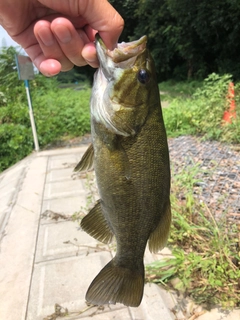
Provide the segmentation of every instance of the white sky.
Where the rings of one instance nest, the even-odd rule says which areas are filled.
[[[3,28],[4,27],[0,26],[0,47],[2,47],[3,41],[5,42],[3,39],[7,40],[5,41],[7,42],[5,44],[8,46],[6,47],[13,46],[19,46],[16,42],[11,39],[11,38]]]

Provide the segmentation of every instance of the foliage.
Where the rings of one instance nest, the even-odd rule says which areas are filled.
[[[203,85],[195,90],[195,92],[189,98],[184,94],[172,99],[170,106],[167,108],[163,109],[164,118],[167,130],[169,136],[176,136],[184,134],[193,134],[202,135],[206,138],[237,143],[240,142],[240,122],[238,118],[235,120],[233,119],[232,124],[223,125],[222,119],[224,112],[229,106],[229,102],[227,98],[228,87],[229,83],[232,79],[231,75],[226,75],[220,76],[216,74],[212,74],[203,81]],[[235,95],[237,104],[239,100],[239,91],[238,89],[239,85],[236,85]]]
[[[25,93],[24,86],[15,85],[19,82],[18,77],[16,66],[15,57],[17,50],[12,47],[8,48],[2,48],[0,52],[0,106],[9,104],[7,102],[19,102],[23,101],[23,98]]]
[[[169,245],[172,251],[172,256],[148,265],[146,276],[147,280],[159,283],[163,283],[171,288],[173,278],[179,279],[175,289],[188,294],[199,304],[203,303],[209,306],[219,305],[224,308],[240,307],[240,302],[239,298],[240,292],[240,257],[237,251],[237,231],[233,236],[229,236],[226,230],[226,223],[223,221],[216,222],[207,206],[194,196],[193,191],[193,187],[198,181],[197,177],[200,169],[196,166],[181,173],[173,174],[173,184],[171,201],[172,205],[173,222],[169,241]]]
[[[33,97],[32,101],[33,105],[39,143],[41,148],[52,142],[66,135],[70,136],[80,136],[90,131],[90,120],[89,107],[90,89],[86,89],[80,92],[69,89],[59,89],[55,92],[51,90],[40,96],[38,92],[33,90]],[[27,105],[27,100],[25,103],[17,104],[12,103],[0,108],[0,141],[1,139],[0,150],[1,157],[0,166],[0,172],[32,152],[33,148],[33,141]]]
[[[170,102],[174,100],[176,98],[191,98],[194,93],[195,93],[196,89],[201,88],[204,82],[195,80],[189,81],[176,81],[172,79],[167,81],[159,83],[159,88],[161,96],[161,100]]]
[[[20,160],[31,152],[32,148],[32,141],[30,128],[20,124],[5,123],[0,125],[0,142],[1,140],[0,149],[0,172]]]
[[[87,76],[87,74],[82,73],[81,67],[80,70],[76,67],[74,67],[74,68],[66,72],[62,72],[57,75],[56,78],[58,82],[63,83],[77,83],[86,82],[88,81]],[[79,71],[81,72],[78,72]]]
[[[156,64],[156,69],[159,81],[163,81],[169,79],[174,79],[178,81],[195,79],[202,80],[209,74],[214,72],[220,74],[231,73],[236,80],[240,79],[240,40],[239,36],[240,32],[240,2],[237,0],[216,0],[212,1],[204,0],[199,1],[181,0],[109,0],[124,19],[125,26],[119,41],[128,41],[135,40],[145,34],[148,36],[148,46],[152,54]],[[58,75],[58,80],[64,83],[72,83],[78,81],[82,81],[85,76],[91,84],[94,69],[88,66],[84,67],[76,67],[69,72]]]
[[[40,96],[35,100],[35,116],[40,145],[43,146],[65,135],[72,136],[81,136],[90,130],[90,118],[89,107],[90,89],[86,89],[82,91],[75,91],[71,89],[60,89],[56,92],[50,92],[46,95]]]
[[[109,0],[109,1],[112,5],[120,14],[124,19],[125,25],[119,41],[126,41],[130,40],[130,37],[133,36],[133,31],[136,25],[137,20],[134,14],[139,5],[138,3],[139,1],[138,0],[134,1],[130,0]]]
[[[90,88],[86,85],[81,85],[82,91],[77,91],[70,89],[60,89],[56,78],[47,78],[40,75],[36,75],[34,80],[30,81],[30,88],[39,143],[42,148],[48,144],[64,136],[80,136],[90,131],[90,121],[89,108]],[[1,80],[0,94],[0,172],[32,152],[33,148],[33,141],[28,109],[28,104],[23,82],[18,80],[15,64],[15,60],[14,56],[17,50],[11,47],[0,52],[0,82]]]
[[[240,2],[237,0],[216,0],[212,1],[204,0],[200,1],[180,0],[162,0],[158,1],[148,0],[109,0],[112,4],[120,13],[125,21],[125,27],[121,39],[125,41],[135,39],[145,34],[149,37],[148,45],[156,63],[159,80],[163,80],[171,78],[182,80],[194,78],[201,79],[214,72],[221,74],[227,73],[231,73],[236,79],[240,79],[240,41],[239,37],[240,31]]]

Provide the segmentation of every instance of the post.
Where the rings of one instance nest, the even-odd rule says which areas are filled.
[[[34,118],[32,106],[31,101],[30,93],[29,88],[29,84],[28,80],[24,80],[24,82],[26,90],[28,103],[29,111],[30,120],[32,129],[33,136],[34,140],[35,149],[38,153],[39,149],[39,146],[37,134]]]
[[[236,119],[236,111],[235,98],[234,87],[234,83],[232,82],[229,83],[227,98],[227,102],[229,105],[228,110],[225,110],[223,116],[223,124],[231,124],[233,119]]]

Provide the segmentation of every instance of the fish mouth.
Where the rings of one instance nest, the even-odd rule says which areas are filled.
[[[96,34],[95,39],[97,53],[100,64],[100,66],[105,73],[109,74],[113,68],[120,68],[122,69],[131,68],[134,64],[138,55],[142,53],[146,48],[147,40],[147,36],[143,36],[138,40],[126,43],[124,42],[118,43],[116,48],[110,51],[105,45],[99,34]]]
[[[96,43],[98,43],[101,47],[101,48],[105,53],[105,54],[111,58],[113,62],[117,63],[128,60],[129,59],[138,55],[145,50],[147,42],[147,36],[143,36],[138,40],[126,43],[125,42],[119,43],[118,43],[116,48],[113,50],[109,50],[105,45],[99,34],[96,34]]]
[[[145,62],[146,58],[144,53],[146,52],[147,36],[143,36],[138,40],[126,43],[124,42],[117,44],[116,48],[112,50],[108,49],[99,35],[100,34],[96,34],[95,39],[96,50],[100,66],[94,77],[94,91],[92,96],[97,95],[101,97],[99,100],[94,100],[94,103],[91,103],[91,109],[97,120],[110,130],[112,133],[123,136],[132,136],[136,134],[136,130],[123,119],[121,115],[124,110],[131,113],[131,110],[136,109],[136,103],[130,104],[127,100],[119,99],[119,96],[115,94],[117,89],[114,86],[124,77],[126,70],[128,75],[131,74],[133,68],[135,73],[141,65]],[[143,58],[139,57],[143,54]]]

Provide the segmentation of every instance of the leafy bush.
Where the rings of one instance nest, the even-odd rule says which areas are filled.
[[[35,79],[30,82],[30,88],[40,148],[45,146],[45,145],[66,135],[73,136],[80,136],[90,131],[90,123],[89,106],[90,90],[87,86],[83,91],[76,91],[69,89],[59,89],[57,80],[53,78],[47,78],[40,75],[36,75]],[[0,172],[32,152],[33,148],[33,140],[29,116],[27,99],[23,81],[19,81],[18,78],[15,63],[15,57],[16,49],[11,47],[7,49],[3,49],[0,53],[0,77],[1,81],[0,96]]]
[[[74,91],[70,89],[62,89],[55,92],[50,92],[46,95],[36,97],[34,112],[39,139],[39,143],[43,146],[65,135],[72,136],[81,136],[90,131],[90,114],[89,109],[90,89],[86,89],[81,91]]]
[[[60,89],[47,91],[39,95],[38,87],[33,89],[32,100],[40,148],[66,135],[71,136],[81,136],[90,131],[90,116],[89,107],[90,89],[86,89],[82,91],[74,91],[70,89]],[[0,172],[32,152],[33,151],[33,140],[28,111],[27,100],[24,103],[14,102],[0,107],[0,152],[1,156],[0,167]]]
[[[180,97],[185,98],[189,98],[194,94],[197,89],[202,87],[203,83],[202,81],[198,81],[194,80],[190,81],[179,81],[169,80],[167,81],[162,82],[159,84],[159,88],[161,95],[161,100],[165,100],[170,101],[174,100],[174,98],[178,98]]]
[[[4,123],[0,125],[0,142],[1,140],[0,149],[0,172],[23,158],[30,153],[32,149],[32,145],[31,130],[30,128],[20,124],[8,123]]]
[[[232,120],[232,124],[223,125],[222,119],[224,112],[229,106],[229,102],[227,96],[229,82],[232,81],[231,75],[226,75],[220,76],[216,74],[211,74],[208,78],[203,81],[203,86],[197,88],[190,98],[185,96],[181,96],[173,99],[169,107],[164,109],[163,112],[167,131],[169,136],[176,136],[184,134],[194,134],[203,135],[208,139],[214,139],[231,142],[240,142],[240,119]],[[240,95],[239,85],[237,83],[235,91],[235,95],[236,103],[239,103]]]
[[[71,136],[80,136],[90,131],[90,114],[89,110],[90,88],[82,83],[82,91],[75,91],[71,89],[59,89],[57,78],[47,78],[41,75],[36,75],[34,80],[30,81],[30,89],[40,148],[66,135]],[[33,140],[29,116],[27,99],[23,81],[19,81],[17,73],[15,59],[16,49],[12,47],[8,48],[3,48],[0,52],[0,137],[0,172],[32,152],[33,148]]]

